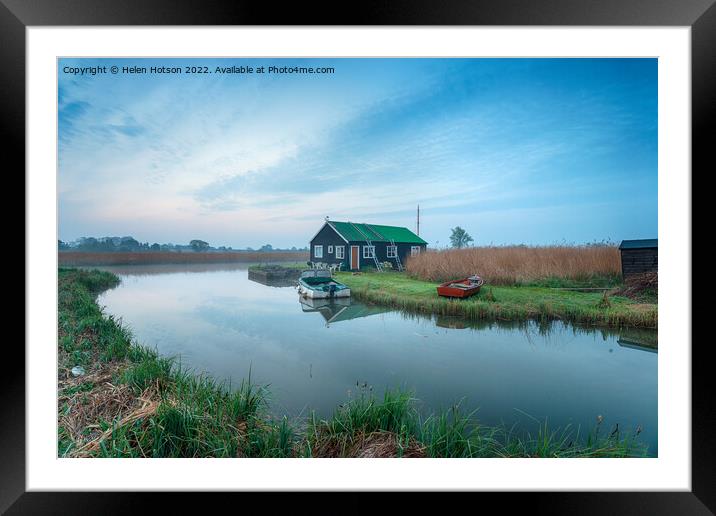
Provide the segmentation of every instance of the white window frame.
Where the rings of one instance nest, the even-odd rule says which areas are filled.
[[[387,248],[387,258],[396,258],[397,256],[397,245],[388,245]]]
[[[327,251],[329,255],[332,254],[333,254],[333,245],[329,245],[328,247],[328,251]]]
[[[335,246],[335,258],[338,259],[343,259],[345,258],[344,249],[345,251],[345,246]]]
[[[323,245],[314,245],[314,258],[323,258]]]
[[[419,255],[421,251],[421,247],[419,246],[411,246],[411,257],[414,256]]]
[[[375,246],[365,245],[367,246],[363,246],[363,258],[366,259],[370,259],[374,257],[375,253]]]

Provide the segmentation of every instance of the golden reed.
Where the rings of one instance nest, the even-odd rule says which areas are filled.
[[[514,246],[510,247],[482,247],[429,251],[418,256],[409,258],[406,264],[406,269],[409,275],[429,281],[444,281],[476,274],[484,278],[492,284],[501,284],[505,285],[530,282],[547,278],[582,279],[598,276],[612,276],[621,274],[621,264],[619,251],[616,246],[551,246],[539,247]]]

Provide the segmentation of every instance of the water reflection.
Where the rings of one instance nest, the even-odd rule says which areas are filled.
[[[523,332],[535,332],[543,337],[548,337],[555,332],[563,332],[565,325],[559,321],[549,320],[531,321],[469,320],[454,316],[435,316],[435,326],[452,329],[467,329],[480,330],[497,328],[522,331]],[[619,345],[633,349],[647,351],[653,353],[658,353],[658,335],[657,330],[636,328],[597,328],[575,324],[571,324],[567,326],[573,334],[599,335],[604,340],[616,340]]]
[[[107,312],[122,318],[141,342],[167,355],[181,356],[182,364],[237,384],[251,371],[253,381],[269,385],[272,411],[302,417],[312,410],[326,417],[355,390],[355,384],[368,384],[377,394],[387,387],[404,387],[413,391],[426,412],[446,408],[459,401],[467,411],[478,409],[477,418],[485,424],[501,424],[534,430],[534,419],[548,420],[550,427],[578,426],[585,430],[593,428],[597,415],[604,415],[604,427],[619,423],[620,428],[643,427],[642,437],[655,455],[657,448],[657,352],[657,335],[652,331],[596,329],[553,322],[464,321],[457,318],[415,315],[357,302],[353,299],[313,302],[300,299],[294,287],[269,286],[248,280],[246,266],[196,271],[198,266],[181,266],[181,270],[166,266],[110,268],[123,277],[120,286],[103,294],[99,300]]]
[[[657,347],[651,347],[649,344],[642,341],[633,341],[622,338],[618,338],[617,342],[620,346],[629,348],[653,353],[657,353]]]
[[[333,300],[325,299],[314,299],[299,297],[298,301],[303,312],[316,312],[320,313],[328,324],[386,313],[391,311],[391,309],[375,305],[368,305],[353,301],[349,298],[338,298]]]

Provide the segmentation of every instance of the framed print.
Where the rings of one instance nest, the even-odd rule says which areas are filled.
[[[550,513],[581,511],[709,513],[714,510],[711,383],[703,350],[691,346],[691,169],[707,161],[709,114],[713,112],[716,8],[710,2],[589,4],[585,2],[452,2],[445,6],[409,3],[367,5],[350,20],[329,12],[268,11],[242,3],[198,7],[171,2],[2,2],[3,114],[7,146],[26,172],[26,350],[5,378],[4,400],[8,413],[1,507],[15,513],[68,510],[78,502],[96,512],[124,512],[131,507],[126,491],[535,491],[528,503]]]

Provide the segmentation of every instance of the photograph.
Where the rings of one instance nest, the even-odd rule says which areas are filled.
[[[658,290],[659,182],[659,58],[653,57],[57,57],[57,362],[57,458],[622,458],[659,459]]]

